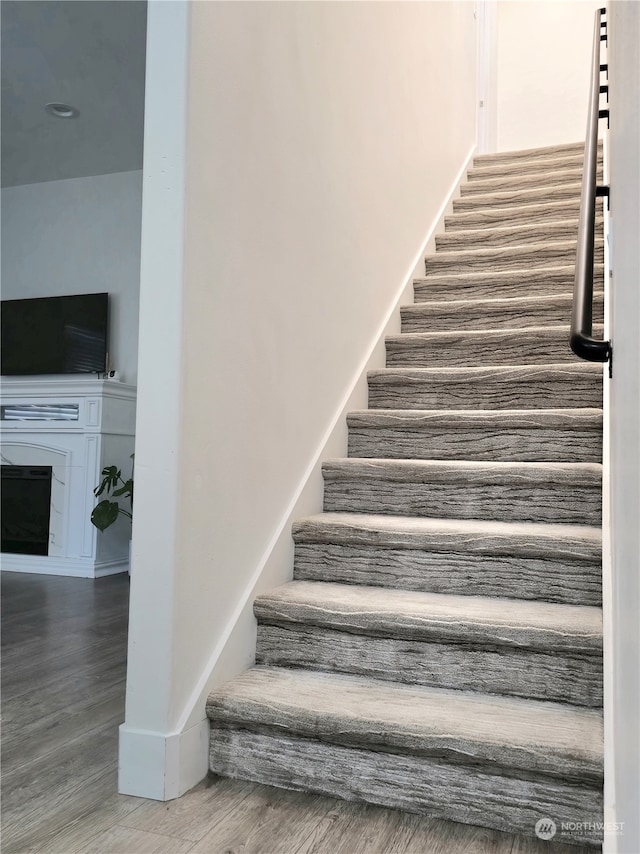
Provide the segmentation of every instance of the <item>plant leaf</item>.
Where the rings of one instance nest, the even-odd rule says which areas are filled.
[[[129,479],[122,486],[112,492],[113,497],[125,496],[128,497],[132,494],[133,488],[133,480]]]
[[[97,504],[94,508],[91,514],[91,522],[101,531],[103,531],[116,521],[119,513],[119,507],[117,502],[112,502],[105,499]]]
[[[94,489],[94,494],[97,498],[105,491],[111,491],[116,487],[121,479],[121,470],[117,468],[118,467],[115,465],[103,468],[102,472],[103,478],[102,482]]]

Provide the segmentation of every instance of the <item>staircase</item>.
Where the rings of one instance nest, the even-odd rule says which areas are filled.
[[[589,823],[602,821],[603,749],[602,714],[601,537],[602,367],[577,360],[567,347],[583,148],[574,145],[477,157],[426,267],[425,277],[415,281],[415,304],[402,309],[402,334],[387,339],[387,367],[369,374],[369,409],[348,414],[349,457],[324,463],[325,512],[296,522],[294,580],[255,600],[258,631],[256,666],[209,696],[207,709],[211,722],[210,768],[213,773],[383,805],[532,836],[539,818],[572,825],[571,842],[598,846],[602,837]],[[596,240],[596,282],[603,279],[603,240]],[[602,321],[602,292],[595,302]]]

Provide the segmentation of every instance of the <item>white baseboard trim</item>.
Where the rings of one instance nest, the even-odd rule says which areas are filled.
[[[443,230],[444,219],[458,193],[459,185],[475,153],[474,143],[451,185],[446,198],[432,221],[422,245],[409,266],[401,285],[393,296],[383,321],[370,340],[369,346],[354,374],[349,388],[335,412],[323,437],[317,446],[287,508],[273,534],[205,666],[176,726],[176,732],[168,734],[147,732],[130,728],[124,723],[120,729],[120,758],[126,756],[126,762],[120,764],[119,789],[121,793],[161,800],[174,799],[200,781],[207,774],[209,725],[204,716],[206,697],[210,691],[249,667],[254,663],[256,627],[252,603],[256,595],[290,579],[293,561],[292,523],[296,518],[321,511],[323,486],[321,467],[324,458],[345,456],[347,444],[346,412],[367,407],[367,372],[385,364],[385,336],[400,332],[400,306],[413,300],[413,279],[424,274],[424,255],[435,248],[435,234]]]
[[[128,560],[96,566],[94,578],[99,578],[124,573],[128,573],[130,568],[130,564]]]
[[[14,554],[3,553],[1,559],[1,568],[3,572],[9,572],[52,575],[85,578],[97,578],[127,572],[129,568],[129,563],[127,559],[98,562],[90,559]]]
[[[118,791],[123,794],[163,801],[171,800],[179,797],[203,779],[207,775],[209,726],[206,719],[183,731],[167,734],[134,729],[122,724],[119,730],[119,768]]]

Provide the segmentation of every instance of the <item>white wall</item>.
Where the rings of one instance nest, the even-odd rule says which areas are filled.
[[[640,2],[613,2],[608,5],[610,42],[609,59],[611,123],[610,132],[610,165],[612,238],[611,329],[613,352],[613,375],[610,388],[611,486],[612,602],[608,622],[612,632],[606,643],[611,648],[612,688],[613,775],[609,780],[609,794],[613,801],[613,820],[624,823],[623,834],[611,840],[609,851],[631,854],[640,852],[640,824],[638,810],[640,799],[640,524],[640,348],[638,338],[640,326],[640,114],[640,64],[637,57],[640,40]]]
[[[110,350],[112,367],[118,370],[122,381],[135,384],[137,375],[138,313],[142,172],[135,171],[2,188],[2,299],[10,299],[101,292],[110,292]]]
[[[595,10],[604,4],[595,0],[499,0],[497,19],[497,105],[494,118],[497,122],[497,151],[503,151],[573,142],[584,140],[586,129],[589,76]]]
[[[412,268],[414,259],[475,142],[476,25],[472,3],[192,3],[188,68],[186,215],[183,292],[178,312],[174,289],[165,309],[182,318],[182,349],[167,315],[155,319],[172,327],[170,343],[141,326],[132,607],[126,722],[121,735],[121,789],[164,798],[177,795],[162,739],[187,727],[196,744],[203,736],[204,697],[211,683],[250,664],[254,642],[249,606],[254,590],[290,578],[292,553],[287,523],[296,499],[312,474],[304,509],[319,510],[323,488],[316,461]],[[166,112],[166,92],[156,98],[176,43],[186,51],[179,4],[159,3],[150,6],[149,23],[141,301],[144,306],[159,283],[144,271],[154,247],[166,254],[166,241],[154,236],[152,204],[163,162],[175,178],[174,223],[179,231],[180,99],[173,86],[172,149],[164,155],[149,133],[156,110]],[[146,448],[157,447],[166,425],[143,415],[143,399],[159,418],[170,400],[170,431],[156,469]],[[162,783],[128,774],[133,753],[167,775]],[[164,388],[152,374],[154,355],[173,368]],[[168,504],[158,508],[157,495],[177,509],[177,531],[166,525]],[[225,644],[237,618],[244,629],[235,645]],[[183,381],[178,402],[171,397],[178,369]],[[178,286],[178,254],[170,261],[174,288]],[[165,488],[165,477],[179,485],[175,496]],[[174,51],[176,80],[184,67]]]

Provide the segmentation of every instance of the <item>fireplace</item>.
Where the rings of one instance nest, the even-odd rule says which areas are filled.
[[[1,465],[1,497],[1,549],[3,553],[38,555],[48,555],[50,527],[52,466],[27,466]]]
[[[1,377],[2,404],[0,408],[2,481],[2,567],[4,571],[58,574],[93,578],[128,570],[131,523],[123,517],[104,533],[99,533],[89,519],[96,502],[93,490],[100,480],[104,466],[115,465],[128,473],[134,448],[135,388],[115,381],[79,376],[52,378]]]

